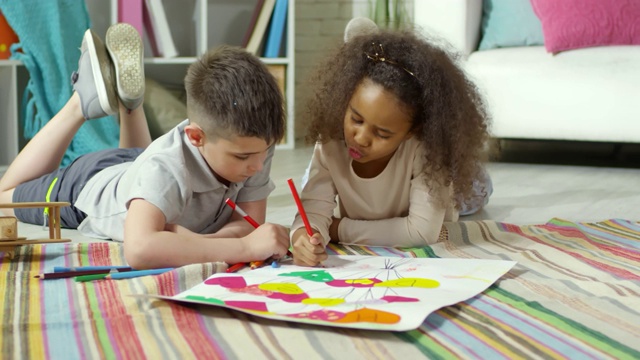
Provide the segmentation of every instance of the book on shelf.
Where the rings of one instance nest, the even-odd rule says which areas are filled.
[[[285,102],[287,98],[285,90],[286,90],[286,65],[282,64],[267,64],[266,66],[269,71],[274,77],[276,80],[277,84]],[[281,140],[279,144],[287,144],[287,136],[285,135]]]
[[[286,57],[287,55],[287,49],[288,37],[286,31],[284,35],[283,33],[283,38],[280,45],[279,53],[279,57]]]
[[[259,50],[260,50],[261,45],[263,46],[266,31],[273,12],[275,6],[276,0],[264,0],[254,27],[248,42],[246,46],[247,51],[256,55],[260,54]]]
[[[173,40],[164,8],[161,0],[145,0],[144,9],[143,20],[154,55],[154,56],[169,58],[179,56]]]
[[[268,32],[265,48],[263,56],[269,58],[279,57],[285,31],[284,31],[286,22],[288,2],[290,0],[276,0],[276,2],[271,19]]]
[[[247,29],[244,35],[242,42],[242,47],[246,48],[249,42],[249,40],[255,28],[257,20],[262,8],[264,1],[265,0],[257,0],[256,4],[252,13],[248,28]]]
[[[118,0],[118,22],[123,23],[127,23],[133,26],[139,33],[142,38],[144,35],[143,15],[144,7],[144,0]]]
[[[286,76],[286,65],[282,64],[267,64],[266,66],[269,71],[274,77],[282,94],[283,98],[287,99],[286,98],[285,90],[286,88],[285,84]]]

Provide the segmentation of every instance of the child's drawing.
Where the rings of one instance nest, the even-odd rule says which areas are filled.
[[[366,329],[403,331],[417,328],[430,313],[440,308],[466,300],[482,292],[512,267],[516,263],[511,261],[464,259],[426,259],[367,256],[330,256],[322,268],[307,268],[284,264],[278,268],[264,267],[259,269],[230,274],[224,273],[214,274],[202,283],[169,299],[180,301],[209,304],[234,309],[266,318],[323,325]]]

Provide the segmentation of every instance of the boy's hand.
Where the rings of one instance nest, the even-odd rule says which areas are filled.
[[[265,223],[257,228],[249,234],[242,238],[247,252],[250,254],[252,261],[265,260],[272,256],[277,259],[282,257],[287,253],[289,245],[289,232],[287,228],[281,225],[269,223]]]
[[[312,237],[309,237],[304,227],[294,231],[292,238],[294,264],[300,266],[318,266],[322,261],[326,260],[328,256],[325,249],[323,238],[319,233],[314,233]]]

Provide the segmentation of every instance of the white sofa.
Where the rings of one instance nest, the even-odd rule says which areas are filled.
[[[640,46],[620,46],[598,47],[567,51],[552,55],[542,46],[514,47],[480,51],[476,51],[479,40],[482,11],[482,0],[414,0],[414,19],[417,26],[427,33],[443,38],[464,55],[465,59],[463,66],[485,95],[493,119],[492,136],[502,139],[534,139],[590,141],[624,143],[640,143]]]

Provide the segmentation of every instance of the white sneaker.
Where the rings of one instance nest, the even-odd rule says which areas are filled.
[[[102,41],[92,30],[88,29],[84,35],[81,47],[81,54],[78,65],[78,70],[73,73],[71,79],[74,89],[78,94],[80,98],[82,112],[85,119],[90,119],[99,118],[117,113],[118,107],[118,103],[115,88],[112,70],[112,64]]]
[[[106,47],[115,68],[115,75],[117,87],[117,94],[123,104],[127,109],[132,110],[140,106],[144,97],[145,86],[144,65],[144,50],[141,38],[138,32],[132,25],[125,23],[117,23],[109,27],[106,34]]]

